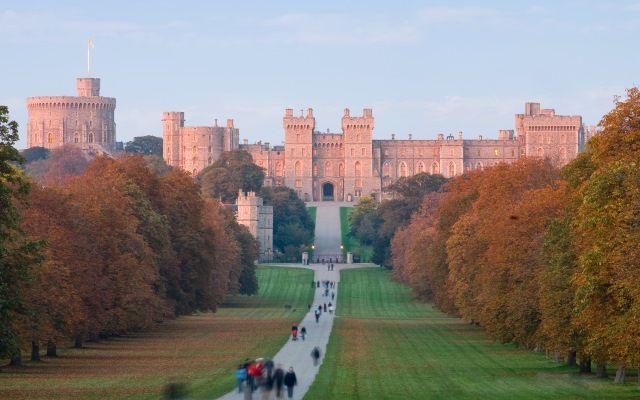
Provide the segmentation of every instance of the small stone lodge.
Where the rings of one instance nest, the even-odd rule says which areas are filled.
[[[235,205],[236,209],[237,221],[248,228],[251,233],[257,240],[259,244],[259,253],[258,262],[271,262],[273,258],[273,207],[263,205],[263,199],[257,196],[252,192],[245,193],[240,189]]]

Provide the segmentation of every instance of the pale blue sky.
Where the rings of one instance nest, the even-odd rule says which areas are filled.
[[[101,78],[101,94],[117,98],[116,120],[118,140],[130,140],[134,135],[161,134],[162,111],[185,111],[188,125],[211,125],[214,119],[234,118],[243,138],[281,144],[283,108],[314,108],[318,129],[338,131],[343,107],[349,107],[354,115],[364,107],[374,108],[376,138],[400,137],[433,138],[438,134],[463,130],[465,137],[496,137],[498,128],[513,128],[513,115],[523,110],[525,100],[538,101],[562,114],[582,114],[586,123],[595,123],[611,108],[613,96],[640,81],[640,0],[630,1],[367,1],[357,2],[335,1],[216,1],[206,2],[64,1],[0,1],[0,104],[9,104],[13,117],[24,127],[26,120],[25,98],[29,96],[75,94],[75,77],[86,75],[86,38],[91,35],[95,43],[93,75]]]

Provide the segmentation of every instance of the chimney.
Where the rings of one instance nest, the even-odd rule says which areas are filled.
[[[412,135],[410,132],[408,135],[408,139],[411,140],[412,140]]]
[[[395,134],[391,134],[391,140],[395,140]]]

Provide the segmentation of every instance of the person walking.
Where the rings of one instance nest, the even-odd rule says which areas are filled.
[[[284,379],[284,385],[286,386],[287,390],[288,399],[292,399],[293,397],[293,390],[295,385],[297,385],[297,378],[295,373],[293,367],[289,367],[288,372],[285,374]]]
[[[270,373],[265,369],[263,373],[263,382],[260,389],[261,391],[261,400],[269,400],[271,396],[271,394],[273,387],[273,379]]]
[[[327,304],[325,303],[324,302],[323,311],[324,312],[326,313],[327,311]]]
[[[273,374],[273,382],[275,390],[275,393],[276,399],[282,399],[283,397],[283,393],[284,371],[281,364],[278,364]]]
[[[315,310],[315,317],[316,323],[319,323],[320,313],[320,311],[319,310]]]
[[[245,381],[247,378],[247,371],[245,367],[241,364],[240,364],[237,369],[235,373],[235,375],[237,380],[238,388],[238,393],[242,393],[243,385]]]
[[[328,309],[330,314],[332,314],[334,309],[334,307],[332,303],[329,303]]]
[[[311,353],[311,358],[312,356],[314,366],[318,366],[318,362],[320,357],[320,349],[316,346],[314,348]]]
[[[303,341],[304,341],[306,336],[307,330],[306,332],[306,327],[303,326],[300,331],[300,334]]]

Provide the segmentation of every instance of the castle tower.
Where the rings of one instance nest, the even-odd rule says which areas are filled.
[[[114,116],[116,104],[116,98],[100,97],[100,78],[77,78],[77,96],[51,96],[29,97],[26,103],[28,112],[27,133],[27,147],[39,146],[52,149],[69,144],[77,145],[84,149],[102,152],[111,152],[115,150],[116,134],[116,126]]]
[[[372,149],[372,134],[374,127],[374,118],[372,113],[372,109],[364,108],[362,116],[351,116],[349,108],[345,108],[342,120],[342,126],[345,154],[345,170],[344,189],[345,197],[351,195],[358,198],[365,194],[369,194],[378,187],[377,182],[379,179],[379,171],[374,175]]]
[[[285,133],[285,185],[295,189],[299,197],[304,201],[310,201],[313,191],[313,181],[312,176],[313,160],[313,132],[315,128],[315,120],[312,109],[308,108],[305,116],[302,110],[300,117],[294,117],[292,109],[286,109],[283,121],[283,125]]]
[[[184,112],[164,112],[162,120],[163,126],[163,141],[164,145],[163,154],[163,158],[168,165],[176,167],[182,167],[182,141],[181,130],[184,126]]]
[[[241,189],[236,200],[237,212],[237,219],[238,223],[247,227],[250,232],[259,243],[259,261],[264,262],[268,262],[272,260],[273,252],[273,207],[263,205],[263,199],[257,196],[252,192],[244,193]]]

